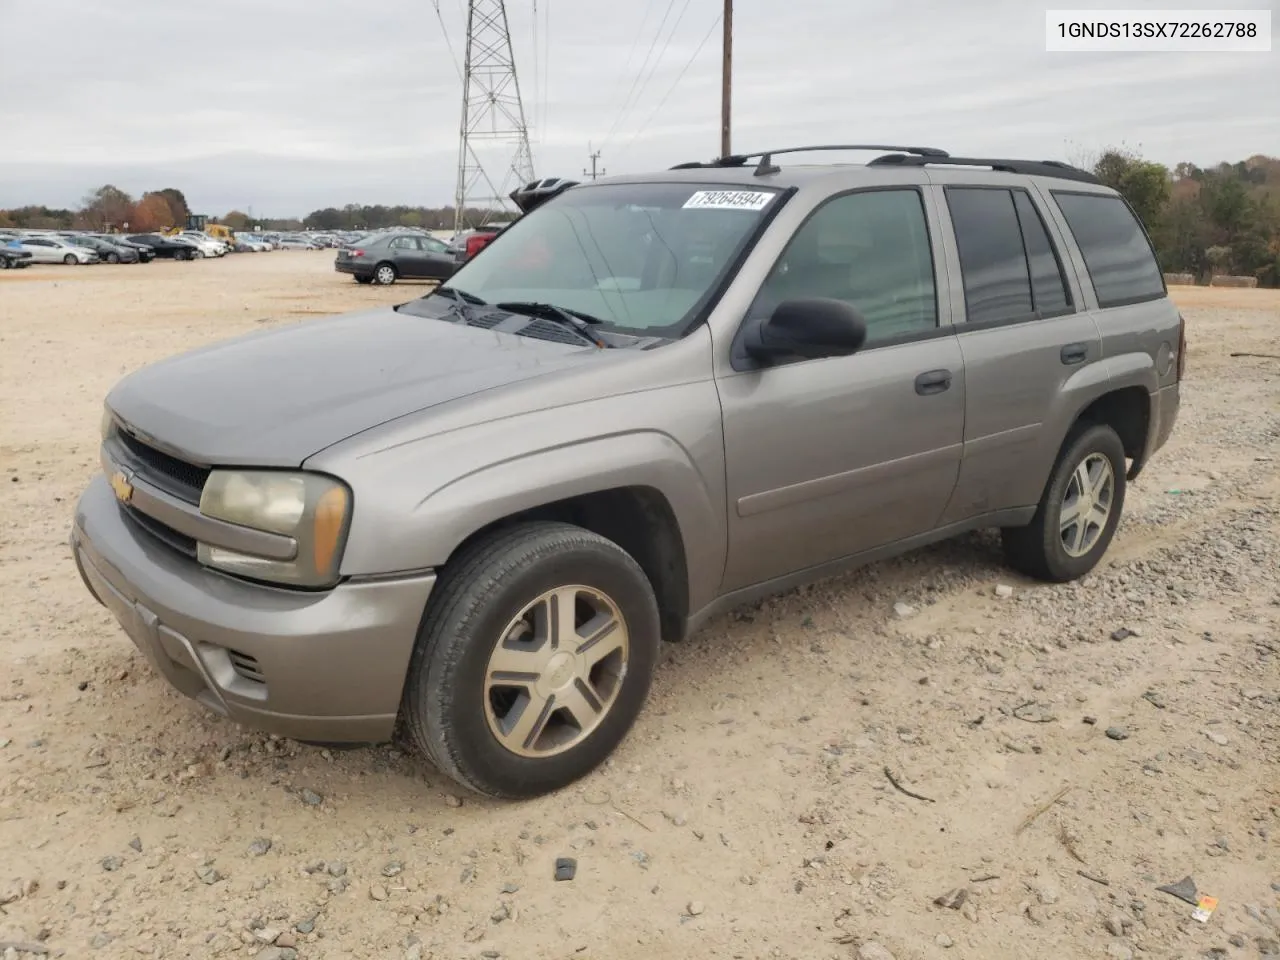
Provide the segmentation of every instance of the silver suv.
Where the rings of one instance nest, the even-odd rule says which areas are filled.
[[[677,641],[718,611],[976,528],[1001,528],[1010,565],[1045,582],[1079,578],[1101,559],[1119,522],[1127,484],[1169,436],[1179,405],[1185,334],[1142,226],[1124,200],[1087,173],[1058,163],[953,157],[930,148],[837,147],[885,152],[864,164],[792,165],[784,150],[581,184],[543,180],[513,194],[526,214],[440,288],[412,302],[229,340],[132,373],[107,396],[101,466],[79,503],[70,542],[86,585],[176,689],[240,723],[310,742],[378,742],[402,731],[442,772],[487,795],[522,798],[555,790],[590,771],[616,747],[642,710],[662,641]]]

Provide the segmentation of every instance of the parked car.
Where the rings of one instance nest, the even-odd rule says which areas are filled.
[[[320,249],[319,245],[306,237],[287,236],[280,239],[280,248],[287,250],[313,250]]]
[[[1178,412],[1187,336],[1142,225],[1124,198],[1086,172],[1052,162],[953,157],[930,148],[862,148],[890,152],[862,164],[788,166],[789,150],[644,175],[532,185],[514,194],[526,215],[435,291],[412,301],[229,340],[131,373],[107,395],[101,455],[105,470],[81,495],[70,537],[86,585],[176,689],[243,724],[308,741],[379,742],[399,729],[444,773],[481,794],[521,798],[560,789],[604,761],[641,712],[663,641],[679,641],[711,616],[766,595],[978,528],[1000,528],[1009,565],[1048,583],[1078,579],[1100,563],[1120,522],[1127,489],[1169,437]]]
[[[398,279],[432,279],[441,281],[449,278],[457,268],[456,262],[445,243],[432,237],[412,234],[385,234],[364,241],[359,245],[350,249],[338,249],[334,266],[337,272],[351,274],[358,283],[392,284]]]
[[[18,241],[14,240],[0,245],[0,270],[25,268],[32,263],[32,254],[23,248]],[[7,240],[3,236],[0,240]]]
[[[220,257],[225,256],[229,249],[226,243],[220,240],[196,231],[185,231],[172,237],[172,239],[187,242],[195,246],[203,257]]]
[[[118,245],[91,235],[79,235],[66,238],[68,242],[96,252],[101,260],[108,263],[139,263],[140,257],[136,249],[130,246]]]
[[[132,241],[127,237],[121,234],[97,234],[93,235],[115,246],[131,250],[137,254],[139,263],[148,263],[155,259],[156,255],[153,249],[146,245]]]
[[[85,265],[99,262],[99,256],[95,251],[74,244],[65,238],[54,234],[45,234],[40,236],[25,236],[20,239],[23,249],[29,252],[33,263],[62,263],[68,265]]]
[[[448,246],[459,266],[473,258],[504,230],[512,224],[509,223],[494,223],[467,231],[455,237]]]
[[[156,234],[134,234],[127,237],[130,241],[144,245],[150,248],[156,257],[180,260],[192,260],[198,256],[198,249],[192,244]]]

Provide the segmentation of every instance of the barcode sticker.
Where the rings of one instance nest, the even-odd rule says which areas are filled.
[[[761,211],[775,195],[771,192],[757,191],[697,191],[682,206],[686,209],[704,209]]]

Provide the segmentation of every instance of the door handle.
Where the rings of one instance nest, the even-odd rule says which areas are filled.
[[[916,393],[920,395],[930,395],[940,393],[949,389],[952,379],[951,370],[941,369],[922,373],[917,376],[914,383]]]
[[[1065,365],[1072,365],[1084,362],[1088,357],[1088,345],[1085,343],[1075,343],[1066,345],[1061,348],[1060,356],[1061,362]]]

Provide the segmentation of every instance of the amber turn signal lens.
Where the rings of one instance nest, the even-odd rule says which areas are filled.
[[[332,487],[322,495],[316,504],[314,518],[313,557],[316,572],[329,571],[342,533],[347,511],[347,493],[343,487]]]

